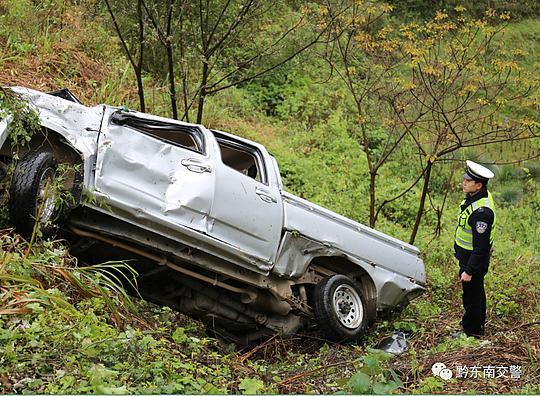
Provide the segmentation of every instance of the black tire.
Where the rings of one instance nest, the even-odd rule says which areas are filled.
[[[316,287],[314,291],[314,298],[313,302],[315,317],[320,328],[329,340],[337,342],[343,342],[352,341],[358,338],[363,332],[367,326],[368,322],[366,307],[366,303],[360,285],[355,281],[349,277],[344,275],[333,275],[322,280]]]
[[[45,151],[34,151],[26,154],[18,163],[13,174],[12,180],[9,193],[9,209],[11,220],[17,231],[24,237],[28,238],[32,235],[39,210],[43,209],[41,215],[39,228],[43,236],[49,234],[54,228],[52,222],[57,219],[58,215],[53,194],[56,164],[52,153]],[[47,192],[46,202],[42,206],[44,191],[44,187],[48,182],[49,188]]]

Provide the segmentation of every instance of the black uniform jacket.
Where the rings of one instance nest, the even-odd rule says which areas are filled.
[[[486,274],[488,270],[491,247],[490,238],[492,227],[494,220],[494,213],[490,208],[482,207],[473,212],[470,216],[468,222],[471,227],[473,235],[473,251],[464,249],[454,243],[455,257],[459,260],[460,270],[472,275],[482,275]],[[467,197],[465,202],[461,207],[462,211],[473,202],[488,196],[486,188],[474,195]]]

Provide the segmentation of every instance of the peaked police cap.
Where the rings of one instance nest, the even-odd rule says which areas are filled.
[[[477,181],[478,182],[486,182],[494,177],[494,173],[487,168],[479,164],[469,160],[466,160],[467,168],[463,176],[464,179]]]

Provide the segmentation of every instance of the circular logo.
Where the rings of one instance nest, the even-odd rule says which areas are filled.
[[[452,378],[453,374],[451,370],[447,368],[443,368],[445,369],[440,370],[439,375],[443,380],[448,380]]]
[[[437,362],[432,365],[432,371],[435,376],[439,376],[441,370],[446,369],[446,365],[443,363]]]
[[[432,365],[432,371],[434,375],[446,381],[452,378],[453,374],[451,370],[447,368],[445,364],[440,362],[437,362]]]

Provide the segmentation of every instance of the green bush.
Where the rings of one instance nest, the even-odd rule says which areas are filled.
[[[520,202],[523,196],[523,186],[515,181],[514,183],[508,184],[501,186],[497,189],[497,200],[500,205],[505,206],[515,205]]]

